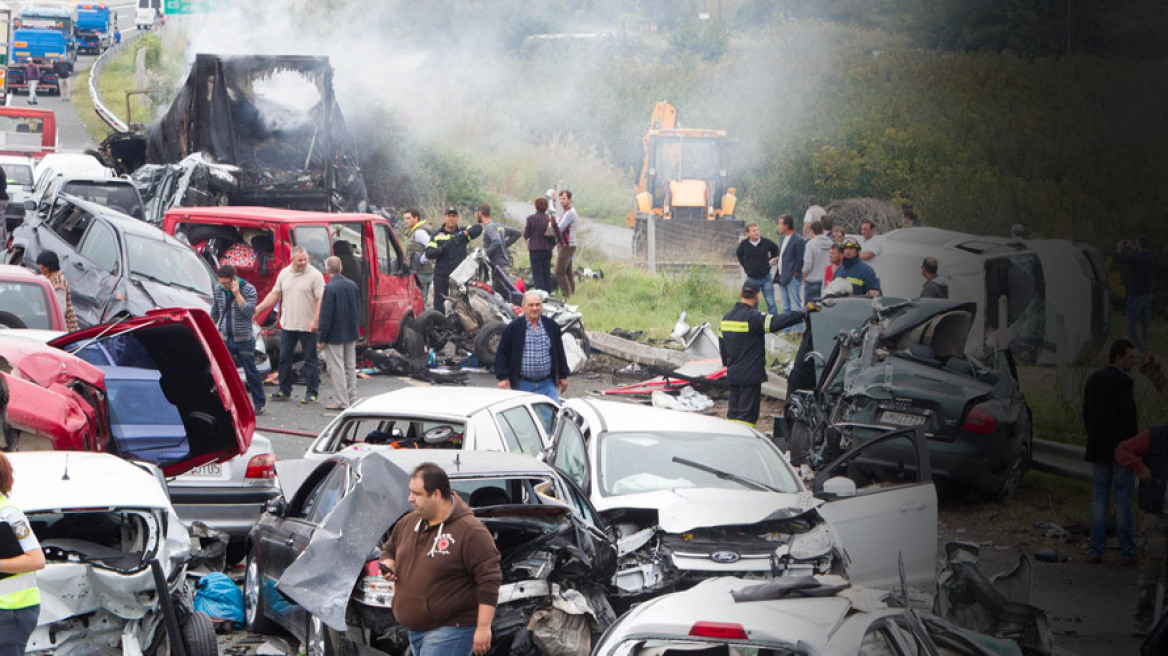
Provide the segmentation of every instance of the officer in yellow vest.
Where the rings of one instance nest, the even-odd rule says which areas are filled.
[[[45,556],[23,512],[8,499],[13,483],[13,471],[8,459],[0,452],[0,656],[23,656],[28,639],[36,626],[39,612],[40,598],[35,571],[45,568]]]

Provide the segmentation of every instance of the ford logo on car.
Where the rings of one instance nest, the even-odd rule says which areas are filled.
[[[710,559],[719,563],[732,563],[737,562],[740,558],[739,554],[731,551],[719,551],[711,554]]]

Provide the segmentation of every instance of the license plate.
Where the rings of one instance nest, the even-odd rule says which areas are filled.
[[[222,467],[221,463],[212,463],[200,466],[187,473],[192,476],[198,476],[209,477],[220,476],[222,471],[221,467]]]
[[[881,416],[882,422],[890,423],[902,426],[920,426],[926,424],[926,416],[907,413],[888,411],[884,411]]]

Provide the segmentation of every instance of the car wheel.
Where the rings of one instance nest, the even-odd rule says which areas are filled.
[[[489,368],[493,366],[503,331],[506,327],[506,323],[499,321],[494,321],[486,324],[480,328],[475,337],[475,354],[480,366]]]
[[[262,577],[259,570],[258,548],[253,547],[247,558],[245,571],[244,592],[245,619],[246,627],[251,633],[268,634],[277,632],[279,627],[266,617],[266,604],[262,592]]]
[[[427,310],[418,317],[417,322],[418,329],[422,335],[426,349],[437,349],[443,347],[449,340],[451,336],[451,327],[444,314],[435,310]]]
[[[307,622],[307,628],[304,649],[305,656],[336,656],[337,652],[332,631],[326,626],[320,618],[314,615],[310,615]]]
[[[193,612],[181,628],[182,639],[187,656],[218,656],[218,650],[214,627],[209,616],[202,612]]]
[[[0,327],[3,327],[15,329],[22,329],[27,328],[27,325],[16,315],[6,311],[0,311]]]

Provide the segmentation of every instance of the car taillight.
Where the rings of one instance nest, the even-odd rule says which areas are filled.
[[[380,571],[377,559],[366,562],[363,573],[354,590],[354,600],[365,605],[386,608],[391,608],[395,586],[393,582],[385,580]]]
[[[275,454],[261,454],[251,458],[248,463],[245,474],[245,478],[250,479],[268,479],[275,478],[276,474],[274,467],[276,460]]]
[[[744,640],[748,639],[747,633],[742,625],[735,623],[713,622],[703,622],[696,622],[692,627],[689,633],[690,636],[715,638],[720,639],[733,639]]]
[[[970,411],[962,427],[962,430],[973,433],[980,434],[992,434],[996,428],[996,419],[991,416],[979,407],[975,406]]]

